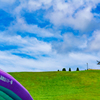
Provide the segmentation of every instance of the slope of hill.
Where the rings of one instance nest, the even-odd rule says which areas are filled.
[[[34,100],[68,100],[100,100],[100,70],[87,70],[89,71],[85,71],[63,72],[62,71],[56,72],[12,72],[8,73],[10,74],[22,84],[29,92],[32,96]]]

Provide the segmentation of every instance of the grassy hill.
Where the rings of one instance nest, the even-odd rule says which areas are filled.
[[[32,96],[34,100],[100,100],[100,70],[89,70],[87,71],[82,71],[76,72],[78,71],[70,72],[61,72],[63,71],[55,72],[12,72],[8,74],[10,74],[22,84],[29,92]]]

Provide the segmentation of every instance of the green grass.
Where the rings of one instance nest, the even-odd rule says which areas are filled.
[[[56,72],[12,72],[8,74],[10,74],[22,84],[29,92],[33,98],[35,100],[100,100],[100,70],[87,70],[89,71],[85,71],[63,72],[62,71]]]

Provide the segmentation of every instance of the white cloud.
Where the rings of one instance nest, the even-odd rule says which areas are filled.
[[[0,0],[0,4],[3,3],[12,4],[17,0],[10,0],[10,3],[9,0]]]
[[[15,0],[0,0],[0,9],[4,10],[9,13],[10,13],[10,10],[12,13],[11,7],[12,9],[12,5],[17,1]]]
[[[42,59],[42,55],[44,54],[49,56],[52,51],[51,49],[51,45],[48,43],[41,41],[40,41],[35,38],[31,38],[27,37],[23,38],[20,36],[11,36],[3,37],[5,36],[0,36],[1,40],[0,38],[1,41],[0,42],[4,44],[17,46],[19,47],[16,49],[9,48],[12,50],[10,50],[0,51],[0,68],[6,71],[32,71],[47,70],[48,68],[46,70],[46,68],[48,65],[48,63],[50,68],[50,66],[49,62],[44,56]],[[36,59],[21,57],[22,56],[14,55],[13,53],[23,54],[30,55],[32,57],[36,58]]]
[[[85,30],[90,24],[93,18],[93,14],[91,12],[91,7],[88,7],[84,9],[79,11],[75,14],[75,18],[71,18],[71,20],[69,17],[68,23],[72,25],[74,25],[75,30],[76,29]]]
[[[18,46],[18,49],[11,50],[11,53],[22,53],[33,56],[37,56],[36,57],[40,54],[40,55],[43,54],[47,54],[51,52],[52,51],[51,46],[51,44],[49,43],[45,43],[47,42],[40,41],[33,37],[23,37],[23,39],[20,35],[14,36],[16,35],[12,36],[11,35],[5,36],[1,34],[0,37],[0,42],[7,45],[14,46]]]
[[[56,26],[69,26],[75,29],[78,29],[83,31],[84,30],[89,29],[87,28],[91,26],[91,22],[93,24],[97,23],[92,21],[94,20],[93,13],[91,13],[92,8],[95,8],[96,6],[100,1],[98,0],[73,0],[66,2],[63,0],[54,0],[56,1],[48,0],[29,0],[23,1],[24,0],[20,1],[20,5],[19,5],[12,11],[15,16],[17,16],[17,18],[21,18],[21,14],[23,10],[23,9],[27,11],[28,12],[33,12],[40,9],[45,9],[45,13],[46,12],[44,16],[43,17],[50,20],[50,22],[54,24]],[[51,6],[51,10],[50,8]]]
[[[29,0],[27,7],[27,8],[30,12],[33,11],[40,9],[47,9],[51,6],[52,0],[39,0],[33,1],[35,0]]]
[[[68,26],[69,26],[75,29],[83,30],[87,29],[88,26],[89,28],[93,19],[93,14],[91,13],[91,9],[95,7],[95,6],[99,1],[98,2],[92,1],[88,1],[84,0],[86,1],[80,0],[82,1],[78,0],[73,0],[68,2],[64,2],[60,0],[58,2],[58,0],[54,2],[53,7],[53,11],[52,11],[46,15],[46,18],[50,19],[51,23],[52,23],[57,26],[63,26],[61,25]]]
[[[88,44],[89,46],[89,48],[88,49],[93,52],[93,51],[96,52],[94,51],[99,52],[100,52],[100,30],[96,31],[95,30]]]
[[[37,10],[41,8],[41,3],[39,3],[36,1],[30,0],[28,3],[28,7],[29,11],[33,10]]]
[[[63,35],[63,41],[61,42],[54,42],[52,43],[53,49],[54,49],[59,53],[63,53],[76,52],[83,51],[83,48],[84,50],[87,46],[87,41],[85,37],[83,36],[76,36],[71,33],[67,33]]]
[[[53,31],[48,30],[50,29],[41,28],[36,25],[31,25],[27,24],[23,18],[19,18],[18,16],[17,21],[13,22],[9,27],[8,30],[9,32],[13,32],[16,33],[17,31],[22,32],[28,32],[32,34],[36,34],[37,36],[46,37],[51,37],[55,35],[51,32]]]
[[[1,64],[0,62],[1,69],[5,70],[6,71],[16,71],[20,70],[21,71],[25,69],[26,70],[28,70],[29,67],[29,69],[30,70],[29,66],[30,68],[30,66],[33,67],[30,65],[28,64],[31,63],[31,62],[32,61],[28,62],[28,59],[21,58],[17,56],[13,55],[8,52],[1,52],[0,50],[0,55],[1,55],[0,59],[2,62]]]
[[[80,70],[84,70],[87,69],[87,64],[86,66],[87,62],[89,64],[89,68],[94,68],[98,69],[100,67],[96,65],[96,60],[100,59],[99,58],[99,56],[89,54],[81,53],[69,53],[68,55],[64,54],[65,55],[60,55],[55,52],[52,52],[52,55],[50,57],[46,57],[40,56],[38,59],[38,60],[23,58],[13,55],[10,52],[0,51],[0,56],[1,54],[0,59],[0,68],[3,70],[8,72],[12,71],[16,72],[14,71],[57,71],[58,69],[61,70],[65,67],[68,71],[69,66],[70,68],[71,66],[72,70],[76,70],[76,69],[78,66]]]
[[[15,12],[15,14],[18,13],[16,14],[20,14],[23,9],[25,9],[27,11],[31,12],[41,9],[49,9],[52,5],[52,0],[20,0],[20,5],[16,7],[13,13]]]

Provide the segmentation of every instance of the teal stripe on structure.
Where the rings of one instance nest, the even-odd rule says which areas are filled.
[[[22,100],[19,96],[12,91],[2,86],[0,86],[0,91],[1,91],[3,92],[1,93],[6,96],[7,95],[11,98],[13,99],[11,99],[9,99],[10,100],[11,100],[15,99],[13,100]],[[4,98],[4,100],[7,100],[7,99]],[[0,100],[2,100],[1,98]],[[4,93],[5,94],[3,94],[3,93]],[[1,97],[2,97],[2,96],[1,95]]]
[[[0,94],[0,100],[5,100],[1,94],[1,91]]]
[[[4,98],[0,96],[0,100],[6,100]]]
[[[0,91],[0,97],[2,97],[3,99],[4,100],[14,100],[12,98],[7,95],[7,94],[2,91]],[[1,100],[3,100],[1,98],[0,99]]]

